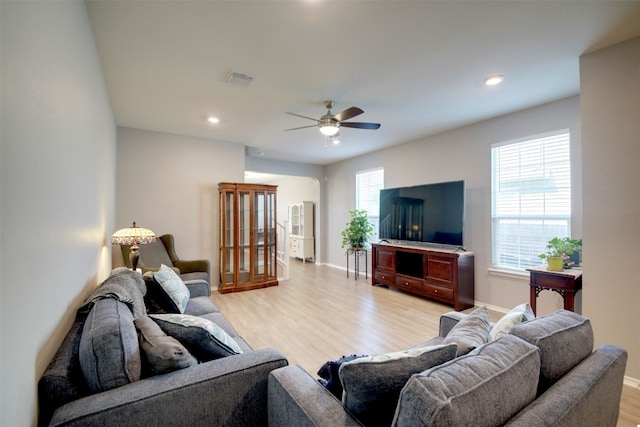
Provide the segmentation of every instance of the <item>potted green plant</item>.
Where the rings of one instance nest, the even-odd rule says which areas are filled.
[[[367,247],[374,234],[374,226],[369,222],[367,212],[366,210],[359,210],[349,210],[351,220],[346,224],[346,228],[342,232],[342,247],[351,250],[357,250]]]
[[[546,248],[546,253],[540,254],[539,257],[547,260],[548,270],[553,271],[561,271],[565,268],[569,268],[578,263],[571,257],[575,254],[579,254],[582,248],[582,239],[574,239],[567,237],[555,237],[549,241]]]

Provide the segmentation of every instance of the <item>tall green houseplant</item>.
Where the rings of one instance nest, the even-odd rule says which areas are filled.
[[[363,209],[359,210],[348,210],[352,220],[346,224],[346,228],[342,232],[342,247],[349,249],[359,249],[366,248],[374,235],[374,226],[369,221],[367,211]]]

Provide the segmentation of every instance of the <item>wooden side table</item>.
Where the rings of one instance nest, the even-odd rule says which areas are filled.
[[[354,272],[355,278],[357,281],[360,274],[360,257],[364,252],[365,262],[365,279],[368,279],[368,253],[367,249],[349,249],[346,251],[347,257],[347,279],[349,276],[349,256],[352,255],[354,256]]]
[[[564,309],[574,311],[575,294],[582,289],[582,270],[578,269],[568,269],[561,272],[551,271],[547,270],[545,265],[527,269],[530,273],[530,304],[535,315],[536,311],[536,300],[541,291],[545,290],[551,290],[557,292],[562,296],[564,303]]]

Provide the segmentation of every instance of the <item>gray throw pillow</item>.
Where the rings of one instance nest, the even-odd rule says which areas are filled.
[[[79,348],[79,359],[82,372],[88,389],[95,393],[108,390],[139,380],[141,376],[141,360],[137,334],[133,321],[133,314],[127,305],[113,298],[106,298],[96,301],[85,322]]]
[[[554,313],[538,318],[532,321],[516,325],[511,329],[510,333],[523,339],[533,344],[539,348],[541,361],[540,380],[538,394],[541,394],[580,362],[592,353],[594,344],[593,330],[589,319],[571,311],[560,310]]]
[[[241,349],[235,340],[230,336],[219,326],[210,320],[200,317],[182,314],[155,314],[150,316],[162,329],[166,333],[175,338],[188,349],[190,353],[196,357],[199,361],[206,361],[237,354],[242,353]]]
[[[137,317],[134,322],[139,332],[140,346],[150,372],[154,374],[161,374],[185,368],[191,366],[196,365],[198,362],[178,340],[165,334],[157,323],[148,317]]]
[[[483,306],[471,312],[456,324],[447,335],[443,341],[444,344],[455,343],[458,345],[458,356],[466,354],[487,342],[490,329],[490,321],[487,307]]]
[[[339,370],[339,375],[343,388],[342,402],[346,409],[365,425],[390,425],[394,414],[400,392],[410,377],[414,374],[421,372],[455,358],[457,350],[457,344],[448,344],[416,348],[404,351],[360,358],[342,364]]]
[[[402,390],[393,422],[393,426],[415,426],[418,419],[420,425],[443,426],[494,426],[503,425],[517,413],[535,399],[540,361],[538,349],[525,341],[511,335],[507,335],[478,349],[472,354],[461,357],[413,376]]]

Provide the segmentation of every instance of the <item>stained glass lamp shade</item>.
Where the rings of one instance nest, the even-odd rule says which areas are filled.
[[[138,244],[147,244],[155,241],[155,234],[150,230],[145,228],[137,227],[134,220],[132,227],[121,229],[115,232],[112,236],[112,244],[125,245],[131,245],[129,256],[131,266],[134,271],[137,269],[139,259]]]

